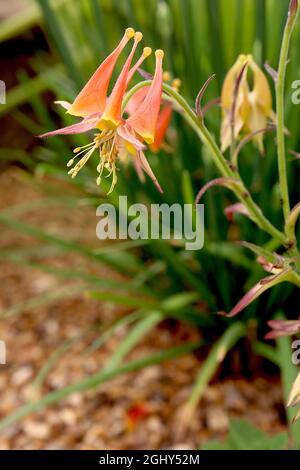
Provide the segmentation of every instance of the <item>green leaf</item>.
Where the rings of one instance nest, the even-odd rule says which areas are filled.
[[[288,435],[285,433],[281,433],[275,436],[271,437],[268,436],[244,419],[239,421],[233,421],[231,424],[229,433],[228,438],[228,444],[231,449],[236,450],[283,450],[287,445],[288,439]]]
[[[246,420],[237,420],[231,422],[229,432],[225,442],[214,440],[209,441],[202,446],[201,450],[283,450],[287,448],[288,441],[288,437],[287,433],[283,432],[273,436],[269,436],[261,431]]]
[[[105,370],[109,370],[119,366],[123,359],[136,345],[142,338],[142,337],[159,323],[163,320],[163,314],[157,311],[152,312],[148,312],[141,320],[139,320],[136,324],[129,332],[124,340],[118,346],[118,347],[114,353],[110,358],[105,366]]]
[[[47,292],[11,306],[10,308],[4,309],[0,312],[0,318],[2,319],[11,317],[22,313],[27,310],[31,310],[51,303],[59,300],[63,300],[69,298],[75,297],[82,294],[86,290],[86,286],[80,286],[66,286],[59,288],[52,292]]]
[[[45,19],[45,22],[50,34],[52,39],[62,56],[72,78],[76,83],[79,87],[83,86],[83,80],[80,69],[77,65],[73,58],[73,55],[68,46],[64,33],[54,9],[49,0],[38,0],[41,10]]]

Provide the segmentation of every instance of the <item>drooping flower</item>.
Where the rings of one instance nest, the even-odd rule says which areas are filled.
[[[271,91],[267,79],[264,74],[255,62],[252,55],[240,55],[225,77],[222,89],[221,98],[222,117],[221,136],[221,145],[223,153],[231,144],[233,138],[237,140],[241,133],[253,135],[253,139],[257,144],[261,153],[263,150],[263,133],[257,133],[266,128],[268,119],[274,120],[274,113],[272,110],[272,100]],[[252,76],[253,85],[250,84],[250,72]]]
[[[122,107],[123,99],[129,84],[134,74],[145,58],[151,54],[151,48],[145,47],[141,56],[132,67],[132,61],[138,44],[142,38],[141,33],[128,28],[118,46],[102,63],[81,91],[72,104],[65,102],[57,102],[67,109],[67,113],[84,118],[80,122],[42,135],[39,137],[47,137],[60,134],[73,134],[86,132],[97,128],[93,141],[87,145],[74,150],[75,155],[68,163],[70,176],[75,177],[83,166],[95,151],[99,151],[99,163],[97,169],[98,173],[97,184],[101,184],[101,179],[104,169],[108,170],[108,175],[112,175],[112,182],[109,193],[112,191],[117,181],[117,171],[116,162],[118,157],[124,155],[131,156],[137,169],[148,174],[158,189],[162,191],[144,153],[147,144],[152,145],[155,141],[155,136],[161,102],[163,73],[162,69],[163,51],[158,49],[155,53],[156,59],[155,73],[152,82],[139,105],[127,119],[123,117]],[[112,74],[118,58],[123,49],[131,38],[135,39],[131,50],[115,83],[109,96],[108,91]],[[74,165],[75,159],[80,156],[80,160]]]

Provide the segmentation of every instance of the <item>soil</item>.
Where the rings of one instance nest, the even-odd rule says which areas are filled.
[[[216,379],[207,387],[195,414],[187,419],[185,404],[202,362],[197,353],[190,354],[116,378],[91,391],[75,393],[62,401],[26,418],[0,433],[0,449],[195,449],[211,438],[224,438],[231,419],[245,418],[271,434],[287,429],[284,422],[282,389],[278,377],[256,376],[247,380],[236,374]],[[0,366],[0,418],[7,416],[28,400],[33,400],[46,393],[60,388],[100,370],[129,330],[129,326],[123,326],[103,346],[92,352],[87,350],[99,335],[99,326],[104,327],[129,312],[126,308],[115,308],[111,303],[101,303],[86,297],[74,281],[63,281],[50,274],[6,260],[1,256],[0,285],[0,316],[10,308],[10,317],[0,319],[0,338],[6,342],[8,364]],[[21,219],[43,228],[49,232],[65,236],[75,241],[94,246],[97,241],[95,235],[96,220],[93,211],[84,207],[72,209],[59,206],[49,208],[31,209]],[[193,327],[165,322],[154,329],[138,344],[126,359],[136,359],[199,338],[200,333]],[[25,201],[30,202],[44,197],[43,193],[27,181],[22,170],[11,167],[0,174],[0,211],[6,210]],[[116,274],[77,255],[72,254],[56,255],[45,254],[39,261],[54,266],[83,269],[90,273],[118,278]],[[58,290],[65,286],[79,291],[71,298],[54,300],[46,305],[28,307],[22,314],[11,308],[37,295]],[[0,250],[35,247],[37,241],[2,225]],[[34,379],[51,355],[69,341],[71,346],[58,357],[40,387],[34,386]],[[63,193],[74,191],[66,186]]]

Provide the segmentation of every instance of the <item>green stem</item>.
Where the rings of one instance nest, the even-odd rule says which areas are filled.
[[[287,65],[290,41],[297,18],[299,7],[298,7],[296,12],[292,13],[290,12],[285,28],[282,43],[279,61],[278,72],[278,76],[276,84],[276,101],[277,123],[277,139],[278,153],[277,151],[278,162],[279,180],[282,204],[285,223],[288,220],[290,209],[287,172],[286,161],[285,136],[284,113],[284,98],[285,82]]]
[[[258,227],[270,234],[274,238],[278,240],[283,244],[287,243],[285,235],[276,228],[271,223],[263,214],[261,210],[254,201],[248,191],[240,177],[239,173],[235,170],[228,167],[227,162],[223,156],[220,150],[215,142],[213,138],[205,126],[202,126],[202,132],[205,137],[205,141],[206,145],[210,148],[212,153],[219,155],[219,159],[223,159],[230,173],[223,173],[224,176],[228,176],[236,179],[240,183],[236,185],[234,189],[235,194],[240,201],[246,206],[248,210],[252,220],[258,225]]]
[[[248,209],[251,219],[263,230],[268,233],[282,244],[286,243],[286,236],[275,227],[266,219],[261,210],[256,204],[245,187],[238,172],[230,167],[230,165],[220,150],[211,134],[187,102],[177,91],[167,84],[163,84],[163,90],[175,105],[175,106],[181,110],[184,117],[194,130],[201,140],[209,149],[215,164],[220,172],[225,177],[233,178],[238,182],[233,189],[236,196]],[[126,96],[123,105],[123,110],[135,92],[144,86],[149,86],[152,81],[143,81],[138,84],[129,91]]]
[[[292,247],[296,246],[297,241],[296,238],[296,224],[300,216],[300,201],[291,211],[286,222],[285,228],[286,234],[290,243]]]

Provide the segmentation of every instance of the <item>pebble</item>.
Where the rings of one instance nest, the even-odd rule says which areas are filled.
[[[24,425],[24,430],[28,436],[36,439],[40,439],[44,440],[48,438],[50,434],[51,430],[50,426],[48,424],[36,421],[30,420],[31,421],[27,421]]]
[[[239,391],[234,385],[229,383],[230,384],[225,384],[224,389],[224,399],[225,407],[231,410],[242,412],[246,410],[247,405],[245,400]]]
[[[211,430],[218,433],[226,432],[229,428],[229,420],[228,416],[222,408],[211,406],[206,411],[206,417],[207,427]]]
[[[22,385],[29,380],[32,376],[33,372],[32,367],[28,366],[22,366],[15,372],[13,374],[11,378],[11,382],[14,386],[18,386]]]

